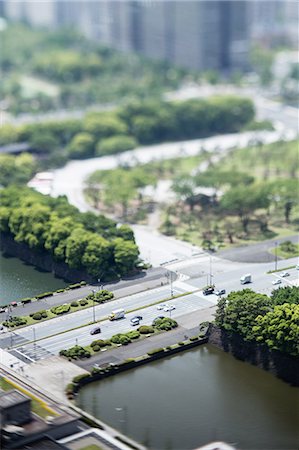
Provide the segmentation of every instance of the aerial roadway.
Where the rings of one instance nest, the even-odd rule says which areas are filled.
[[[180,320],[193,314],[200,319],[200,312],[209,308],[213,314],[220,295],[213,294],[205,295],[202,289],[212,281],[217,290],[225,290],[225,295],[232,291],[249,288],[261,293],[270,294],[272,290],[284,286],[293,286],[298,285],[299,270],[295,266],[299,263],[296,257],[279,263],[281,267],[293,267],[280,272],[266,273],[274,269],[273,263],[227,265],[231,270],[219,271],[220,258],[214,258],[214,268],[210,265],[211,273],[203,273],[198,263],[198,272],[202,275],[187,279],[189,270],[194,270],[194,266],[182,263],[174,263],[179,269],[179,275],[177,280],[171,284],[129,296],[123,297],[105,304],[93,307],[13,331],[6,331],[0,335],[0,347],[8,349],[16,357],[27,363],[59,354],[59,351],[77,345],[87,345],[96,339],[106,339],[117,333],[126,332],[135,328],[130,321],[136,315],[141,316],[140,325],[151,325],[154,319],[160,315],[173,318],[180,324]],[[108,317],[111,312],[120,308],[125,311],[125,318],[115,321],[109,321]],[[251,274],[251,283],[241,285],[240,280],[244,274]],[[101,333],[93,336],[90,332],[95,328],[95,322],[101,329]],[[184,320],[184,328],[188,326]]]

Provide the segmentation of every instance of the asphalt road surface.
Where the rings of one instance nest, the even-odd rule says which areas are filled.
[[[171,286],[165,286],[149,291],[122,298],[109,303],[84,310],[15,331],[2,333],[0,340],[1,348],[15,347],[9,351],[22,360],[30,363],[36,360],[58,354],[60,350],[76,345],[87,345],[97,338],[109,338],[114,334],[128,331],[135,328],[130,324],[130,319],[137,314],[143,317],[141,324],[151,324],[154,318],[160,315],[172,317],[180,323],[180,318],[217,305],[218,298],[215,294],[209,295],[204,295],[202,289],[207,283],[207,278],[211,277],[217,288],[225,289],[227,293],[245,288],[249,288],[269,295],[273,289],[288,285],[298,285],[298,279],[299,271],[294,268],[288,269],[289,277],[282,277],[280,272],[268,274],[268,270],[273,270],[273,263],[266,263],[262,264],[248,264],[237,267],[231,266],[228,270],[183,280],[181,276],[171,285],[174,295],[192,291],[194,293],[166,301],[168,305],[172,305],[176,308],[170,312],[157,309],[157,305],[148,306],[155,302],[165,302],[165,298],[171,297]],[[123,308],[126,312],[126,318],[111,322],[105,318],[113,309]],[[102,333],[91,336],[90,332],[94,325],[89,323],[93,321],[94,312],[96,320],[103,319],[100,323]],[[240,285],[240,277],[246,273],[252,273],[252,283]],[[285,267],[297,264],[297,257],[283,262]],[[182,262],[179,270],[180,274],[188,272],[189,268]],[[273,286],[272,281],[281,279],[281,284]],[[70,329],[78,326],[87,325],[79,329]],[[138,311],[129,311],[138,307]],[[184,325],[188,328],[188,323]]]

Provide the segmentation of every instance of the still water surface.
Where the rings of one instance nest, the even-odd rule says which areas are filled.
[[[28,265],[17,258],[13,257],[4,257],[0,252],[0,305],[5,305],[12,301],[18,300],[22,298],[33,296],[37,294],[65,287],[68,283],[61,279],[55,277],[52,273],[40,271],[31,265]]]
[[[207,345],[127,372],[108,379],[85,386],[78,395],[78,404],[82,408],[152,449],[170,449],[185,450],[194,448],[212,441],[221,440],[235,445],[240,450],[297,450],[299,441],[299,389],[290,386],[258,368],[236,360],[230,355]]]

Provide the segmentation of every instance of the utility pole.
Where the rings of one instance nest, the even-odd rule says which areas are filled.
[[[93,299],[93,322],[94,324],[96,320],[95,317],[95,292],[97,291],[93,290],[92,289]]]

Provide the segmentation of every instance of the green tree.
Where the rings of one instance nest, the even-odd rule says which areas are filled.
[[[112,113],[92,113],[87,115],[84,121],[84,127],[85,131],[91,134],[97,139],[107,138],[113,136],[119,136],[126,135],[128,131],[126,124],[118,117]]]
[[[242,186],[232,188],[225,193],[221,199],[220,203],[222,210],[229,214],[237,214],[240,218],[245,233],[249,232],[248,231],[248,226],[250,218],[257,209],[264,209],[268,207],[270,203],[268,194],[266,190],[261,187],[253,185],[248,187]]]
[[[272,199],[282,206],[284,210],[284,214],[286,223],[290,223],[290,217],[293,207],[297,203],[298,199],[298,181],[295,179],[279,179],[269,185]]]
[[[52,214],[50,222],[50,225],[45,243],[45,249],[49,251],[59,260],[65,260],[65,251],[67,242],[66,241],[70,235],[75,225],[71,217],[61,218],[63,219],[58,218],[56,214]]]
[[[76,227],[72,232],[66,241],[66,248],[65,252],[66,256],[66,263],[72,268],[78,269],[82,268],[82,260],[85,250],[86,246],[89,242],[89,236],[86,232],[83,227]]]
[[[222,304],[218,305],[221,309],[217,310],[216,316],[222,319],[223,327],[228,331],[235,332],[243,336],[247,340],[251,340],[255,337],[252,332],[252,328],[256,323],[257,316],[265,314],[271,310],[272,304],[271,299],[265,295],[256,293],[249,289],[245,289],[242,291],[232,292],[226,297],[227,305],[225,309],[225,313],[223,318]]]
[[[83,266],[87,269],[87,272],[93,276],[97,277],[101,274],[105,273],[109,267],[109,264],[112,260],[112,246],[107,240],[102,237],[95,234],[90,234],[88,239],[86,245],[82,258],[82,262]]]
[[[114,247],[114,258],[116,265],[117,270],[120,274],[124,274],[129,272],[133,270],[137,261],[139,253],[138,247],[131,241],[126,241],[121,238],[117,238],[113,241]]]
[[[120,153],[129,150],[134,149],[138,144],[137,140],[133,137],[124,135],[116,135],[108,138],[100,139],[96,147],[96,153],[98,156],[114,154]]]
[[[82,132],[77,134],[76,134],[71,141],[68,147],[69,155],[72,158],[87,158],[93,156],[94,150],[95,145],[94,138],[90,133]]]
[[[299,287],[297,286],[284,286],[286,287],[281,287],[278,289],[273,290],[271,294],[271,298],[274,304],[277,305],[281,305],[285,303],[294,304],[299,304]]]
[[[253,326],[252,332],[255,338],[258,342],[265,342],[270,348],[296,356],[299,356],[299,304],[294,304],[285,303],[281,305],[275,306],[273,311],[271,311],[264,315],[259,315],[256,319],[257,325]]]

